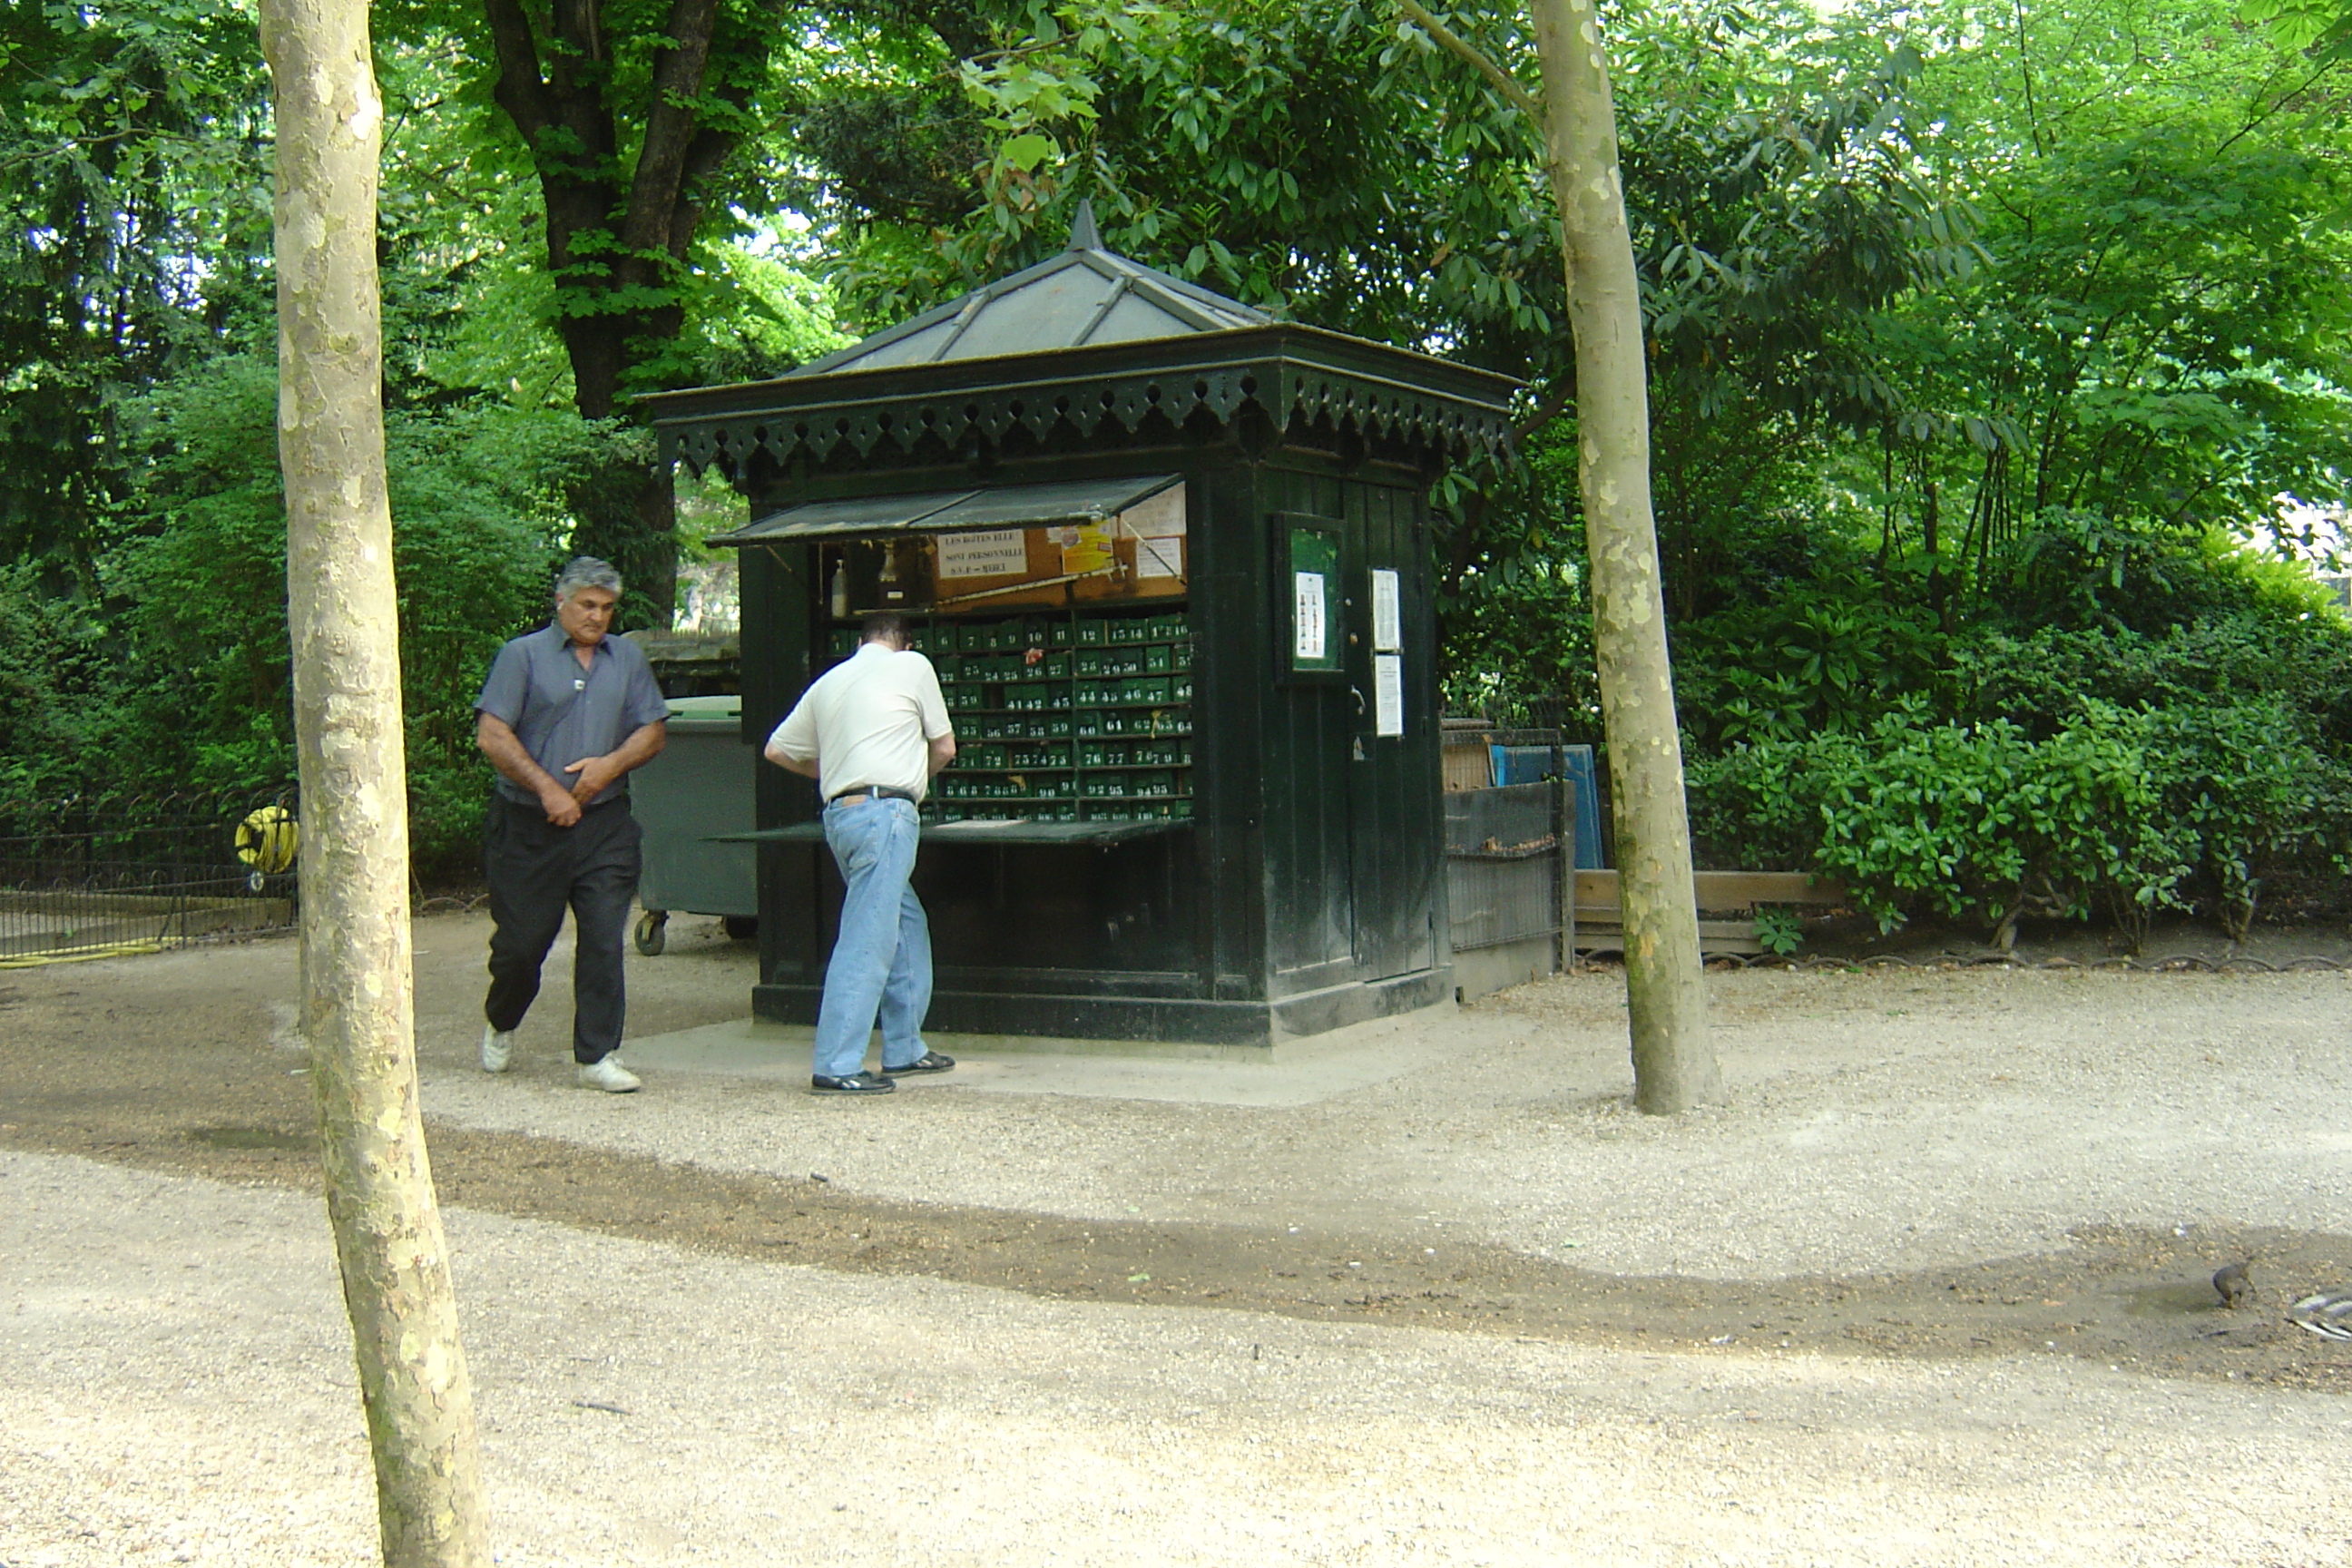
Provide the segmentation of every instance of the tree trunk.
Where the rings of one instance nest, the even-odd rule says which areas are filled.
[[[280,448],[288,516],[288,589],[301,800],[302,965],[305,1022],[321,1127],[326,1190],[375,1466],[383,1561],[398,1568],[490,1563],[468,1379],[418,1106],[413,1037],[406,802],[391,529],[383,468],[375,228],[382,109],[373,76],[367,0],[263,0],[259,21],[273,79],[277,135],[276,222],[280,356]]]
[[[1720,1098],[1720,1073],[1706,1033],[1686,805],[1650,489],[1645,368],[1636,275],[1625,216],[1607,63],[1594,0],[1530,0],[1543,80],[1543,116],[1549,167],[1560,217],[1569,309],[1575,340],[1580,482],[1589,545],[1598,672],[1608,743],[1616,826],[1636,1102],[1645,1112],[1672,1113]]]

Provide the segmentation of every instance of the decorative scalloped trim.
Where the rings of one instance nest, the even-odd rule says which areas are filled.
[[[1338,429],[1433,447],[1456,458],[1482,451],[1498,459],[1508,458],[1511,429],[1502,412],[1433,393],[1418,394],[1336,370],[1285,363],[1277,366],[1274,398],[1262,396],[1260,365],[1097,378],[1063,389],[1027,387],[891,400],[865,405],[823,405],[793,411],[666,422],[659,428],[663,461],[684,460],[698,472],[722,459],[738,466],[761,450],[781,466],[803,454],[824,463],[845,447],[862,460],[888,447],[907,454],[929,437],[953,448],[975,430],[994,444],[1018,425],[1042,441],[1061,426],[1087,437],[1109,417],[1132,436],[1155,413],[1180,426],[1202,410],[1227,426],[1244,405],[1255,405],[1284,427],[1328,423]]]

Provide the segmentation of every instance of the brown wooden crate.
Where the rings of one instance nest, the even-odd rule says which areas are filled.
[[[1475,742],[1458,742],[1449,736],[1443,749],[1443,788],[1449,791],[1488,788],[1492,786],[1492,753],[1484,733],[1480,732]]]

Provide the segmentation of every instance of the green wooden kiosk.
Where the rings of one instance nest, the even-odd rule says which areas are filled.
[[[1103,250],[1083,208],[1067,251],[777,380],[651,398],[665,459],[720,468],[751,504],[750,523],[718,540],[741,552],[744,742],[761,743],[814,676],[855,648],[857,617],[879,606],[907,611],[950,699],[961,751],[929,803],[916,884],[930,917],[938,983],[929,1025],[939,1031],[1265,1045],[1438,1002],[1452,995],[1440,814],[1440,732],[1425,489],[1449,461],[1508,442],[1508,378],[1286,321]],[[758,791],[761,971],[756,1016],[813,1022],[841,895],[808,781],[762,766]]]

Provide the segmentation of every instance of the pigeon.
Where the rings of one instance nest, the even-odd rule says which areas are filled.
[[[2211,1283],[2225,1309],[2234,1310],[2252,1298],[2253,1289],[2249,1272],[2251,1260],[2224,1266],[2212,1276]]]
[[[2318,1336],[2341,1342],[2352,1342],[2352,1290],[2336,1290],[2314,1294],[2295,1302],[2287,1314],[2287,1321]]]

